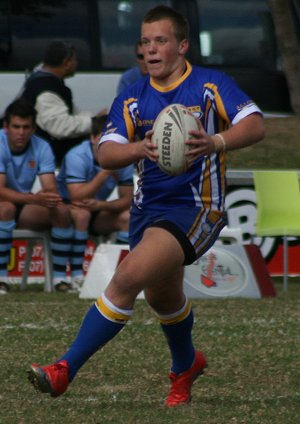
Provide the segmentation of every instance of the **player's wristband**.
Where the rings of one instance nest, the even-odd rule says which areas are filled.
[[[215,151],[219,153],[220,152],[225,152],[226,150],[226,143],[224,138],[222,134],[218,133],[217,132],[214,136],[213,140],[215,147]]]

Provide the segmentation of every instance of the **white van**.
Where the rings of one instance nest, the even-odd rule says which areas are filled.
[[[2,112],[18,93],[28,72],[41,62],[46,45],[55,38],[74,43],[79,59],[79,67],[77,75],[66,82],[73,90],[76,104],[81,108],[96,112],[103,107],[109,107],[116,93],[116,88],[121,72],[135,64],[134,47],[139,37],[141,19],[148,10],[159,4],[164,4],[172,6],[183,13],[190,23],[191,35],[191,45],[188,57],[193,64],[218,68],[229,73],[248,94],[265,110],[290,111],[288,91],[284,76],[279,68],[278,51],[272,18],[267,0],[175,0],[171,1],[159,0],[58,0],[54,2],[28,2],[1,0],[0,5],[0,112]]]

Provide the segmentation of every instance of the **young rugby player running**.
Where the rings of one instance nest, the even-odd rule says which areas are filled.
[[[116,98],[111,108],[106,129],[100,141],[98,158],[103,168],[116,169],[138,161],[139,177],[138,188],[131,211],[130,236],[130,252],[120,264],[105,291],[87,313],[77,337],[69,349],[55,364],[43,367],[34,363],[29,374],[30,379],[39,390],[57,397],[65,391],[81,366],[99,349],[118,334],[131,317],[136,297],[143,289],[146,300],[153,309],[165,334],[172,358],[170,377],[171,388],[165,403],[168,407],[190,402],[192,383],[206,368],[206,358],[201,351],[195,350],[192,339],[193,315],[190,303],[183,292],[184,266],[192,263],[211,247],[226,222],[224,207],[225,185],[225,151],[240,148],[256,143],[264,137],[262,113],[252,100],[238,88],[231,78],[214,70],[192,66],[185,58],[189,45],[188,25],[184,17],[176,11],[166,6],[158,6],[148,12],[142,21],[141,34],[143,52],[149,75],[133,84]],[[188,107],[201,121],[202,129],[192,132],[194,140],[185,142],[193,147],[187,154],[192,164],[188,171],[176,177],[168,176],[157,167],[157,149],[151,141],[153,123],[161,110],[172,103],[180,103]]]

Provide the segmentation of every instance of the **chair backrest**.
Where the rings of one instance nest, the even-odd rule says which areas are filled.
[[[297,171],[254,171],[253,173],[255,190],[257,199],[257,217],[256,234],[263,236],[300,236],[300,189],[298,175]]]
[[[36,231],[25,229],[14,229],[13,234],[13,239],[24,239],[28,242],[26,250],[26,254],[25,265],[22,277],[21,284],[21,290],[24,290],[26,288],[27,282],[29,275],[30,263],[32,258],[32,254],[34,241],[40,240],[42,242],[44,251],[45,278],[45,292],[53,292],[52,273],[52,257],[50,237],[50,233],[47,231]]]

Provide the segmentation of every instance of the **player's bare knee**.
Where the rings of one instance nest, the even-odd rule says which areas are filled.
[[[81,228],[88,227],[90,219],[91,219],[91,213],[89,210],[81,208],[75,208],[71,210],[71,216],[76,228]]]
[[[71,215],[69,209],[66,205],[61,205],[53,209],[52,220],[52,225],[60,227],[67,227],[71,225]]]
[[[119,229],[124,231],[128,231],[129,221],[129,211],[125,211],[119,214],[118,223],[118,227]]]
[[[15,217],[16,212],[16,208],[14,204],[10,202],[0,202],[0,220],[3,221],[9,221],[14,219]]]
[[[144,289],[144,279],[139,276],[140,274],[134,271],[134,267],[130,260],[127,264],[125,259],[123,260],[109,284],[106,292],[108,295],[108,297],[113,293],[114,296],[119,297],[123,299],[127,299],[128,301],[133,303],[138,294]]]
[[[145,299],[151,308],[158,314],[170,314],[177,311],[181,308],[185,301],[185,295],[181,289],[176,290],[175,288],[167,289],[166,290],[158,288],[146,288],[144,291]]]

